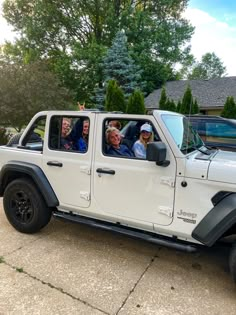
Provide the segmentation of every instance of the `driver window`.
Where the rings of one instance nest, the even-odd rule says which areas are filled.
[[[104,154],[110,156],[126,158],[131,158],[146,159],[146,153],[147,143],[160,140],[158,135],[151,122],[147,120],[137,120],[111,119],[107,119],[104,123],[105,128],[104,137]]]

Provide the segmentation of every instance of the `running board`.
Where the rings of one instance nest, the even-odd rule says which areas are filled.
[[[107,222],[89,218],[65,212],[58,211],[54,211],[52,215],[56,218],[66,220],[73,222],[85,224],[96,228],[100,228],[106,230],[118,233],[135,238],[143,240],[163,246],[176,249],[181,251],[190,252],[188,253],[196,252],[197,250],[196,246],[187,244],[183,241],[170,238],[165,238],[161,236],[153,234],[155,233],[144,232],[131,228]]]

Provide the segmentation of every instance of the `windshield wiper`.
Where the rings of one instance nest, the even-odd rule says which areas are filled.
[[[189,153],[195,150],[196,150],[202,153],[203,154],[207,155],[211,155],[212,152],[206,147],[204,146],[206,148],[206,150],[201,149],[203,146],[202,144],[201,147],[194,146],[181,148],[181,152]]]

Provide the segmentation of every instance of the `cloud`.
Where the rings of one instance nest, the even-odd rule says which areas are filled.
[[[236,76],[236,65],[235,61],[236,51],[236,28],[231,26],[226,22],[222,22],[211,16],[206,12],[193,8],[189,8],[184,12],[184,17],[189,20],[192,25],[195,26],[195,32],[191,39],[192,53],[199,61],[204,53],[209,52],[214,52],[223,62],[227,69],[227,74],[230,76]]]
[[[2,6],[3,0],[0,0],[0,30],[1,28],[0,37],[0,45],[4,43],[6,41],[4,40],[13,41],[15,34],[12,27],[6,23],[8,22],[3,18],[2,13]]]

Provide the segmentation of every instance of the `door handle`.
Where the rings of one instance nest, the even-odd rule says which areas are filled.
[[[108,169],[104,168],[105,169],[101,168],[99,168],[95,171],[98,173],[102,173],[106,174],[115,175],[115,170]]]
[[[52,166],[58,167],[62,167],[64,165],[60,162],[56,161],[49,161],[48,160],[47,165]]]

